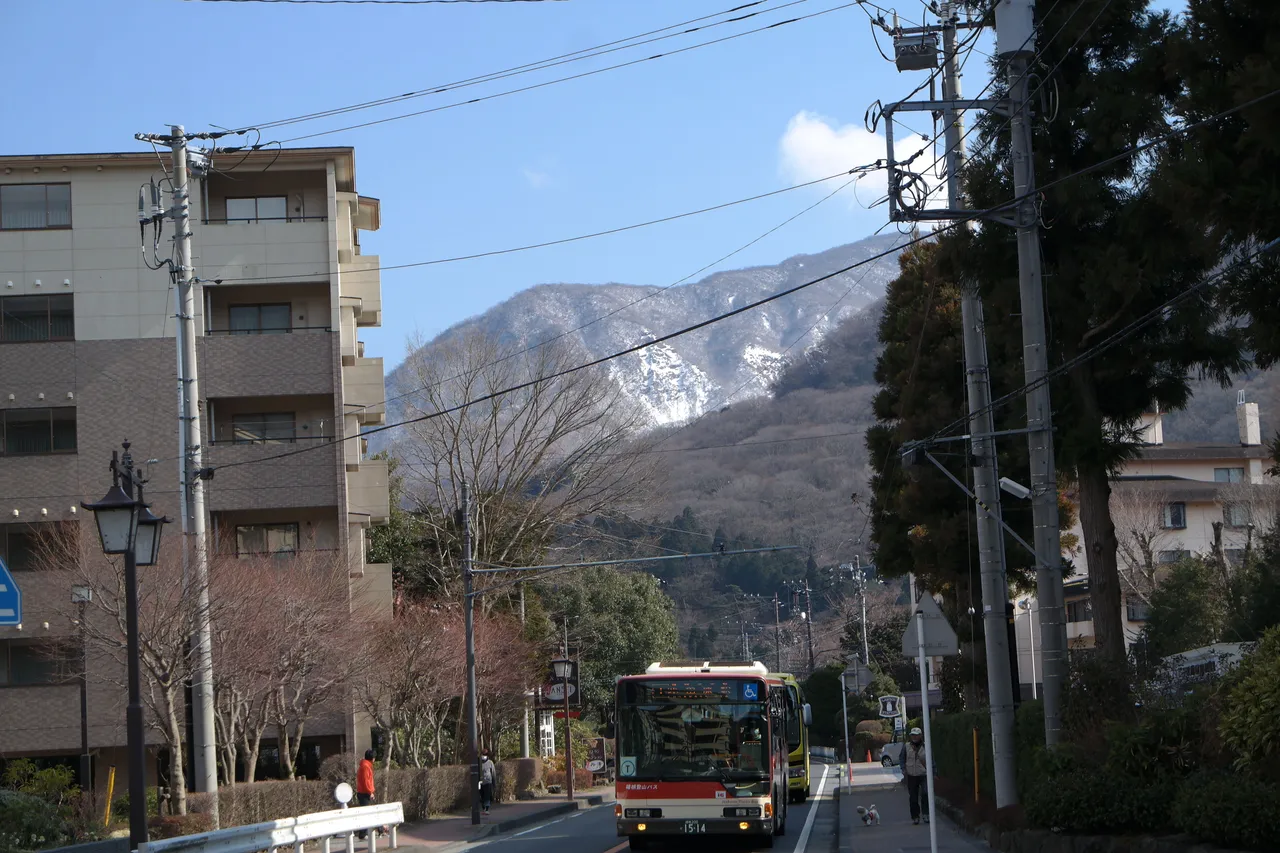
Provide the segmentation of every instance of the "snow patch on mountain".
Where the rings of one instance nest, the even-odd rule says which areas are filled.
[[[637,401],[645,410],[656,425],[680,423],[699,416],[707,410],[712,394],[719,389],[703,370],[682,358],[676,350],[665,344],[658,344],[609,363],[610,374],[627,396]]]

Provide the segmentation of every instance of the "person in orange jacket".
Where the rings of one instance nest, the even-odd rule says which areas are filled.
[[[370,749],[365,752],[363,761],[359,761],[356,784],[356,793],[359,806],[366,806],[372,804],[375,792],[374,771],[374,763],[375,752]],[[359,834],[359,838],[363,839],[367,836],[363,830]]]

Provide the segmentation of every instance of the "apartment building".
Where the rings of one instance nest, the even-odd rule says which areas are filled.
[[[356,192],[354,151],[349,148],[307,148],[240,155],[192,177],[193,261],[201,281],[196,319],[206,464],[251,463],[219,470],[206,488],[211,543],[220,553],[289,556],[320,549],[348,562],[350,600],[390,608],[391,567],[365,564],[365,534],[389,518],[387,462],[368,458],[359,430],[385,422],[383,360],[364,357],[359,329],[381,324],[379,258],[360,252],[360,234],[379,229],[379,201]],[[169,157],[142,153],[0,156],[0,550],[24,595],[23,625],[0,628],[0,758],[76,756],[80,751],[79,692],[39,652],[52,641],[76,635],[66,616],[71,582],[56,572],[32,571],[32,538],[45,525],[63,522],[94,524],[78,503],[99,499],[109,485],[110,454],[127,437],[139,462],[152,459],[147,497],[157,512],[179,517],[178,430],[174,296],[167,272],[148,269],[139,246],[138,187],[161,176]],[[110,764],[117,768],[116,789],[127,791],[123,683],[117,664],[90,656],[88,731],[99,789]],[[314,759],[340,749],[364,749],[371,735],[345,700],[308,725],[304,754]],[[149,731],[151,773],[173,757],[160,755],[160,736]],[[274,461],[258,461],[298,446],[310,451]],[[171,222],[159,254],[169,256]]]
[[[1111,509],[1117,535],[1122,574],[1140,579],[1150,572],[1158,581],[1162,568],[1190,555],[1212,555],[1218,547],[1229,562],[1240,562],[1262,528],[1273,521],[1275,479],[1266,472],[1272,463],[1270,452],[1262,441],[1259,406],[1245,401],[1242,391],[1236,406],[1238,443],[1165,442],[1163,413],[1153,412],[1144,415],[1139,425],[1144,445],[1112,481]],[[1089,648],[1094,643],[1086,561],[1080,552],[1073,556],[1077,572],[1066,581],[1064,590],[1069,648]],[[1020,600],[1016,614],[1020,675],[1024,684],[1030,688],[1034,648],[1039,648],[1039,626],[1030,623],[1037,606],[1034,598]],[[1141,633],[1148,611],[1143,590],[1124,582],[1124,627],[1127,644],[1131,645]],[[1035,670],[1038,682],[1041,664],[1034,657]],[[1082,532],[1078,523],[1072,531],[1080,539]]]

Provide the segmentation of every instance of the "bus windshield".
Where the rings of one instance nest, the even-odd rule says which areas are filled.
[[[671,701],[631,703],[623,696],[618,709],[618,766],[620,778],[640,780],[716,779],[724,781],[745,782],[768,779],[770,764],[767,706],[762,702]],[[634,696],[642,700],[652,697]]]

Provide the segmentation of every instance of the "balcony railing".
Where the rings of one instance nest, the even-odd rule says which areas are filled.
[[[303,442],[329,442],[335,440],[335,421],[322,419],[295,423],[283,423],[279,421],[241,421],[214,425],[211,441],[213,445],[292,444]]]
[[[333,331],[331,326],[293,326],[286,328],[234,329],[224,328],[215,328],[206,330],[206,335],[232,335],[236,336],[255,335],[270,335],[300,333],[310,333],[329,332]]]
[[[324,222],[328,221],[327,215],[308,215],[304,216],[268,217],[240,218],[205,218],[201,220],[203,224],[254,224],[266,222],[287,222],[291,223],[310,222]]]

